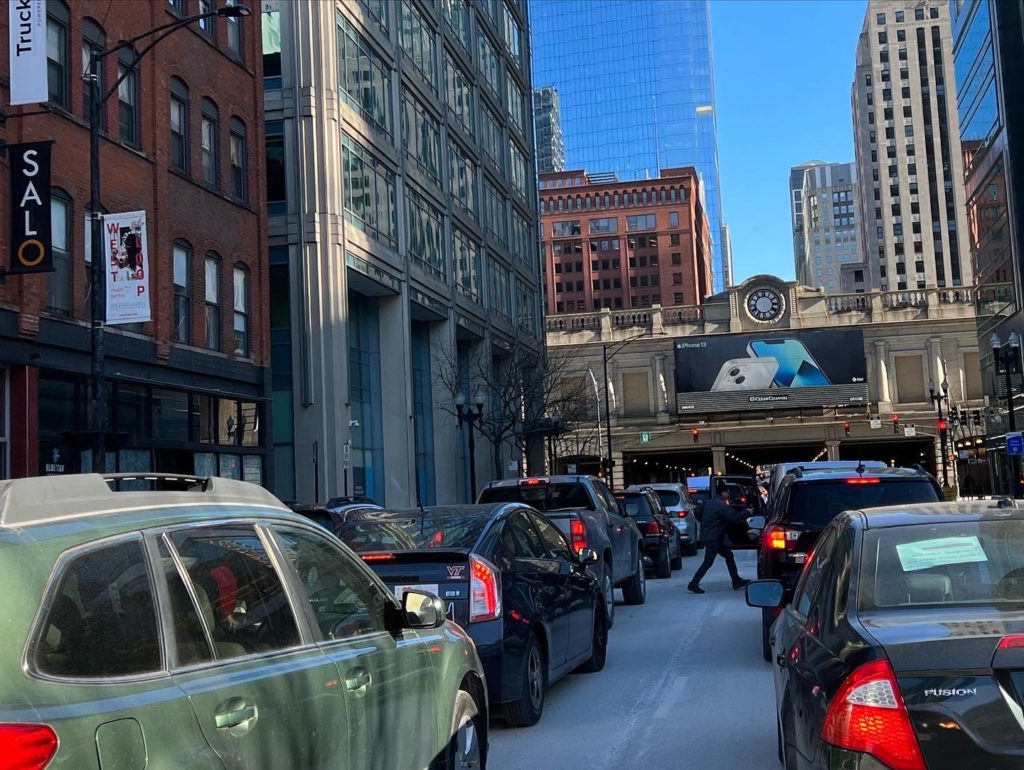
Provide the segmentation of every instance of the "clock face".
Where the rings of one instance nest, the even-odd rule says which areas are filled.
[[[770,322],[775,320],[781,315],[783,308],[783,300],[780,294],[770,288],[757,288],[747,296],[746,306],[747,312],[757,322]]]

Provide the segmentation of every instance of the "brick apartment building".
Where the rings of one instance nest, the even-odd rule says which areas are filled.
[[[583,312],[606,308],[615,309],[647,308],[652,306],[699,305],[712,291],[712,254],[707,217],[705,213],[699,179],[694,168],[663,169],[658,179],[629,182],[608,181],[580,170],[539,174],[539,191],[548,314]]]
[[[212,18],[177,31],[158,44],[104,106],[101,142],[101,202],[106,212],[146,211],[152,322],[105,328],[108,405],[108,470],[219,474],[272,484],[266,461],[269,386],[268,291],[265,266],[263,124],[260,16],[238,19]],[[46,0],[50,114],[17,118],[43,105],[9,106],[8,13],[0,14],[0,108],[10,114],[0,133],[6,144],[52,140],[51,226],[56,273],[8,277],[0,287],[0,477],[88,471],[92,458],[86,441],[90,342],[88,207],[89,189],[88,87],[81,77],[89,54],[184,16],[212,11],[216,4],[199,0],[141,0],[111,3],[107,0]],[[10,258],[9,157],[0,157],[0,270],[7,270]],[[102,80],[106,91],[134,58],[126,51],[104,58]]]

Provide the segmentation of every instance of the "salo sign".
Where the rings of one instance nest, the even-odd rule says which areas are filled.
[[[50,272],[54,270],[51,246],[51,141],[9,145],[7,149],[10,155],[11,255],[8,270],[10,274]]]
[[[9,13],[10,89],[10,105],[17,105],[48,101],[46,49],[46,0],[8,0]]]

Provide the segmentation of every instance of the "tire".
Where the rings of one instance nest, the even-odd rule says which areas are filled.
[[[670,565],[672,570],[675,571],[680,570],[682,567],[684,548],[681,538],[677,537],[676,543],[677,545],[677,552],[675,557],[671,559]]]
[[[591,657],[578,667],[578,671],[585,673],[595,673],[603,670],[606,661],[608,634],[607,615],[603,607],[599,604],[595,607],[594,628],[592,642]]]
[[[659,552],[658,559],[655,566],[655,577],[658,579],[667,579],[671,577],[671,564],[668,545],[666,544]]]
[[[772,658],[772,650],[770,642],[770,630],[771,626],[774,621],[770,610],[762,610],[762,654],[765,662],[771,662]]]
[[[519,727],[531,726],[537,723],[542,716],[545,697],[546,675],[542,651],[535,634],[531,632],[527,640],[523,660],[522,685],[520,699],[505,705],[505,720],[510,726]]]
[[[458,690],[456,697],[449,740],[445,753],[444,770],[467,770],[473,768],[482,770],[486,763],[486,757],[480,740],[484,732],[483,718],[472,696],[464,690]]]
[[[604,563],[600,579],[602,592],[604,599],[604,604],[606,609],[607,621],[607,626],[609,629],[614,625],[615,605],[614,587],[611,574],[611,565]]]
[[[645,603],[646,599],[646,578],[642,554],[638,550],[638,554],[635,573],[623,586],[623,595],[626,604],[633,605],[640,605]]]

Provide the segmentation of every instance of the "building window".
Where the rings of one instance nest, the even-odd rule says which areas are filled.
[[[446,278],[445,260],[442,246],[443,218],[440,212],[428,203],[418,194],[407,188],[406,194],[407,202],[408,251],[417,263],[431,274],[443,280]]]
[[[527,123],[526,108],[526,101],[522,91],[510,75],[506,80],[507,90],[508,113],[511,119],[512,124],[518,129],[520,133],[525,135]]]
[[[471,51],[470,38],[470,15],[466,0],[441,0],[442,11],[446,21],[456,37],[467,51]]]
[[[51,313],[63,316],[71,316],[71,306],[72,266],[70,257],[71,243],[72,203],[70,197],[63,190],[55,189],[51,193],[51,221],[52,255],[54,272],[48,274],[47,281],[46,310]]]
[[[895,11],[895,19],[897,23],[902,23],[905,19],[905,15],[904,11]]]
[[[924,9],[920,7],[915,9],[915,20],[919,21],[924,20],[925,16],[924,15]]]
[[[91,61],[93,56],[102,52],[106,47],[104,31],[96,23],[86,18],[83,22],[82,60],[82,70],[83,74],[90,72]],[[83,79],[83,117],[86,121],[90,121],[91,109],[91,88],[90,81]],[[105,93],[105,72],[104,61],[100,59],[97,66],[99,78],[99,90],[101,94]],[[106,128],[105,109],[100,105],[100,121],[101,128]]]
[[[446,50],[445,57],[445,80],[447,103],[450,113],[454,115],[470,135],[475,135],[475,125],[473,109],[471,81],[458,66],[450,54]]]
[[[282,85],[282,54],[281,31],[281,16],[279,11],[273,8],[263,11],[261,28],[262,36],[262,53],[264,84],[266,90],[280,89]]]
[[[532,230],[530,224],[513,207],[511,221],[511,254],[529,267],[532,263],[531,255],[532,243]]]
[[[282,214],[287,212],[287,183],[284,138],[284,125],[282,121],[267,121],[265,129],[266,189],[268,215]]]
[[[233,272],[233,317],[234,339],[234,355],[242,357],[249,357],[249,309],[250,305],[249,282],[249,269],[243,265],[235,265]]]
[[[498,56],[486,35],[482,30],[478,30],[479,69],[492,92],[500,98],[501,94],[500,87],[500,66]]]
[[[121,139],[128,144],[138,148],[140,141],[138,99],[138,71],[134,68],[135,56],[133,51],[123,50],[118,53],[119,59],[118,74],[121,81],[118,88],[119,124],[119,134]]]
[[[198,20],[197,25],[202,34],[211,39],[214,37],[214,18],[207,18]],[[198,14],[209,14],[215,11],[213,0],[199,0],[198,9]]]
[[[247,158],[247,146],[245,124],[239,119],[233,117],[230,122],[229,152],[230,156],[231,187],[233,196],[242,201],[247,201],[248,197]]]
[[[504,38],[506,46],[517,66],[521,68],[522,64],[521,37],[522,33],[519,24],[514,17],[507,4],[504,8]]]
[[[403,91],[402,106],[402,136],[406,154],[424,172],[434,181],[440,185],[441,175],[440,122],[427,111],[425,107],[411,96],[408,91]]]
[[[500,170],[504,171],[504,148],[503,133],[500,124],[487,107],[481,107],[481,145],[484,152],[497,166]]]
[[[669,212],[669,227],[674,228],[679,228],[679,212]]]
[[[360,35],[344,16],[338,13],[336,18],[339,53],[339,82],[347,102],[390,140],[392,133],[391,98],[391,74],[389,69],[366,40]]]
[[[178,15],[184,15],[186,10],[185,6],[186,0],[168,0],[169,10]]]
[[[170,113],[171,163],[172,167],[184,172],[188,173],[189,147],[189,98],[188,89],[182,81],[172,77],[170,87],[171,96],[170,103]]]
[[[401,14],[400,43],[413,65],[427,81],[436,93],[437,87],[437,76],[435,62],[435,33],[425,21],[418,10],[410,3],[403,3]]]
[[[627,231],[646,230],[651,230],[655,229],[655,215],[649,214],[647,215],[635,215],[627,217]]]
[[[389,5],[393,5],[393,0],[358,0],[359,3],[375,22],[387,38],[388,32],[390,22]]]
[[[453,199],[459,202],[476,217],[477,214],[476,185],[476,165],[459,144],[449,140],[450,189]]]
[[[510,171],[512,187],[517,192],[525,199],[530,199],[529,183],[530,175],[528,171],[526,160],[523,154],[519,149],[515,141],[510,140],[509,144],[510,150]]]
[[[484,180],[484,224],[487,230],[503,245],[507,246],[507,200],[490,182]]]
[[[244,59],[242,17],[226,17],[227,31],[227,46],[229,54],[240,60]],[[233,6],[237,4],[235,0],[225,0],[225,6]]]
[[[397,244],[397,214],[395,174],[385,166],[383,162],[343,132],[342,137],[345,220],[370,236],[392,247]]]
[[[183,241],[176,241],[173,246],[173,325],[172,340],[179,343],[189,344],[191,340],[190,301],[190,275],[191,247]]]
[[[204,294],[205,303],[206,347],[212,350],[220,350],[220,309],[219,300],[220,258],[213,253],[206,255],[204,272],[205,282]]]
[[[456,278],[457,287],[460,293],[476,302],[480,300],[480,279],[479,248],[472,238],[457,228],[453,228]]]
[[[202,102],[201,141],[203,180],[208,186],[218,188],[219,176],[218,120],[218,108],[210,99],[204,98]]]
[[[877,13],[876,16],[876,25],[884,25],[886,22],[885,13]]]
[[[489,306],[491,310],[503,316],[505,320],[510,321],[512,317],[511,280],[510,270],[496,261],[490,261],[490,301]],[[582,282],[580,282],[579,291],[582,291]]]
[[[65,109],[69,109],[68,86],[68,32],[70,24],[70,16],[67,6],[60,0],[49,0],[46,5],[47,11],[47,64],[48,98],[51,103]]]

